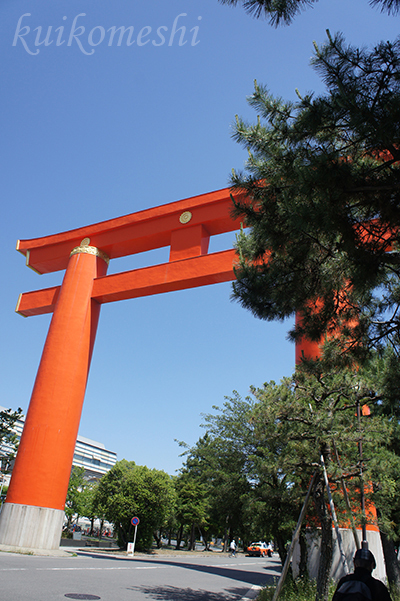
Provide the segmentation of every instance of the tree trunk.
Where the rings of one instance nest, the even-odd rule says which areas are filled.
[[[183,530],[183,525],[182,523],[177,534],[177,537],[176,550],[179,550],[181,545]]]
[[[190,537],[189,542],[188,550],[191,551],[191,550],[195,550],[195,525],[193,522],[191,529]]]
[[[104,523],[104,519],[101,519],[100,524],[99,533],[99,537],[98,535],[99,540],[101,540],[102,534]]]
[[[124,529],[121,523],[119,523],[118,526],[118,538],[117,538],[119,546],[122,548],[126,548],[127,542],[128,542],[128,538]]]
[[[380,530],[380,534],[383,550],[387,576],[388,584],[393,586],[400,592],[400,570],[397,558],[395,547],[393,541],[388,538],[386,534]]]
[[[287,554],[287,550],[285,544],[285,542],[281,535],[276,535],[276,545],[280,559],[282,566],[284,566],[286,559]]]
[[[199,528],[200,533],[203,540],[204,546],[204,551],[208,551],[209,549],[209,542],[204,528]]]
[[[327,509],[327,503],[325,497],[325,488],[322,474],[317,474],[313,497],[315,507],[321,526],[321,539],[320,558],[317,579],[317,584],[316,601],[328,601],[329,585],[333,556],[333,547],[332,520]]]
[[[161,530],[153,533],[153,536],[156,542],[156,546],[158,550],[159,549],[161,548],[161,539],[162,537]]]
[[[228,528],[229,520],[230,516],[228,515],[226,516],[225,525],[226,523],[225,527],[223,543],[223,552],[227,552],[229,544],[228,541]]]

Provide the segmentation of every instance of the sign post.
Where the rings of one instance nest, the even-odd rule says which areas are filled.
[[[131,524],[135,526],[134,537],[133,543],[128,543],[128,554],[130,551],[130,553],[133,557],[134,553],[135,545],[136,541],[137,527],[140,522],[139,518],[137,517],[133,517],[131,520]]]

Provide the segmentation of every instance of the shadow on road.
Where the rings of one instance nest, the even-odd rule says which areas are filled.
[[[209,591],[195,590],[188,588],[180,588],[171,586],[159,587],[153,587],[136,586],[127,588],[127,590],[138,591],[146,595],[151,599],[157,601],[234,601],[243,598],[248,591],[248,587],[240,587],[229,589],[225,592],[214,593]]]
[[[79,553],[80,556],[84,555],[101,560],[105,559],[111,561],[132,562],[136,565],[141,564],[148,564],[164,566],[168,565],[198,572],[203,572],[231,579],[253,585],[263,586],[267,584],[273,584],[279,576],[281,569],[280,561],[272,562],[268,562],[263,569],[273,573],[258,572],[242,569],[234,563],[237,560],[231,560],[233,565],[211,565],[213,564],[204,565],[197,563],[190,563],[186,561],[182,561],[153,558],[145,559],[140,558],[118,557],[102,556],[97,554]],[[192,594],[197,594],[195,590]]]
[[[278,577],[281,571],[281,566],[279,561],[266,564],[263,569],[274,573],[274,575],[262,574],[259,572],[252,572],[235,566],[235,562],[239,558],[227,560],[232,562],[232,566],[213,564],[203,565],[199,563],[190,563],[186,561],[178,561],[175,559],[158,559],[151,557],[144,559],[137,557],[116,557],[94,553],[78,552],[79,557],[90,557],[93,559],[112,561],[134,562],[136,564],[154,564],[163,566],[168,565],[178,567],[189,570],[195,570],[198,572],[207,572],[210,574],[217,574],[226,578],[232,578],[235,580],[243,580],[243,582],[249,582],[252,584],[258,584],[261,577],[265,583],[272,582]]]

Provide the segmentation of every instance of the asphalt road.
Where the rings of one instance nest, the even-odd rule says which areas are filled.
[[[232,601],[255,596],[257,588],[278,578],[281,565],[277,556],[269,559],[247,557],[240,553],[235,559],[219,554],[204,557],[198,554],[189,557],[155,556],[114,557],[79,553],[77,557],[38,557],[1,552],[0,557],[0,601],[66,601],[70,599],[81,599],[109,601]]]

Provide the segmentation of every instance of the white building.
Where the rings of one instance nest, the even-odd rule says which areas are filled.
[[[85,477],[91,480],[100,478],[114,466],[117,460],[117,454],[106,449],[104,444],[92,440],[82,436],[78,436],[73,457],[73,466],[84,467],[85,469]]]
[[[73,466],[82,467],[85,469],[85,477],[89,480],[98,480],[114,466],[117,460],[117,454],[106,449],[103,443],[97,442],[82,436],[78,436],[73,457]],[[22,416],[16,423],[13,430],[20,440],[25,420],[25,416]],[[9,449],[0,447],[0,457],[9,451]],[[9,484],[10,475],[6,475],[5,486]],[[0,411],[6,410],[4,407],[0,406]]]

